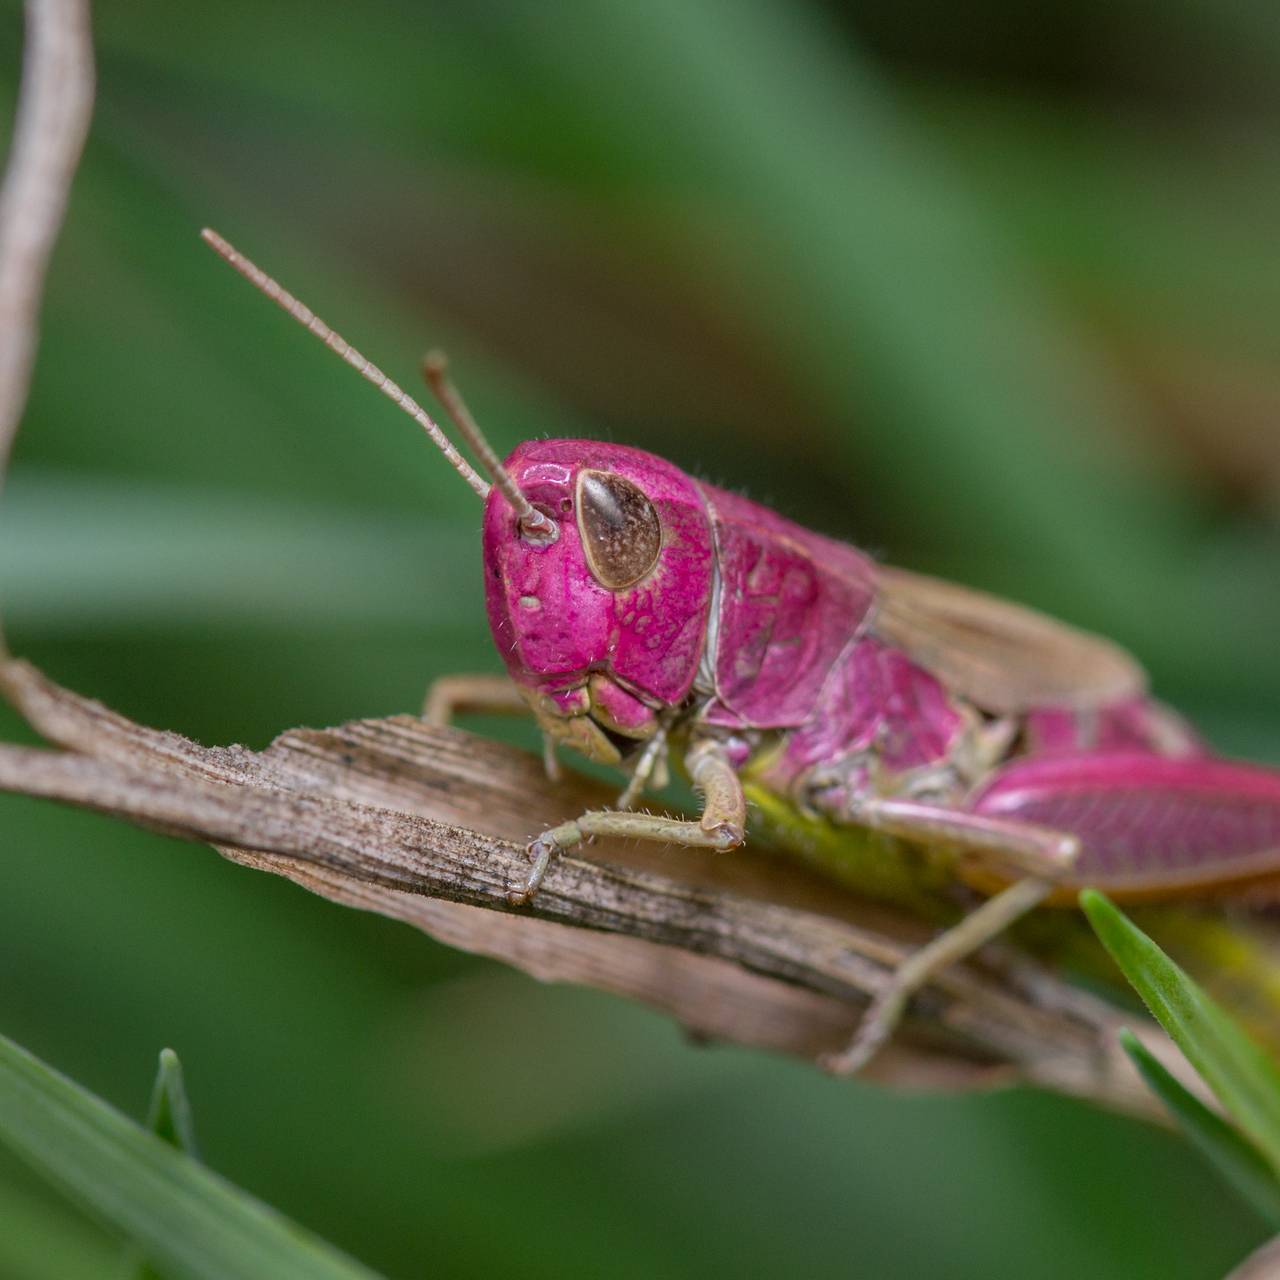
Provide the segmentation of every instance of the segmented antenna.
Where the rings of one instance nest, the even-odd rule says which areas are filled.
[[[423,358],[422,369],[423,377],[442,405],[485,471],[489,474],[516,514],[521,530],[534,536],[553,534],[554,524],[544,513],[533,507],[504,467],[484,435],[447,372],[448,360],[443,351],[433,350]]]
[[[483,500],[488,496],[491,487],[460,454],[448,438],[421,406],[389,377],[348,343],[304,304],[211,229],[206,228],[201,231],[201,238],[241,275],[307,329],[410,416],[423,428],[458,473]]]

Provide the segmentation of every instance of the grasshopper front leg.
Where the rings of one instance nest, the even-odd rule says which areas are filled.
[[[507,893],[512,904],[524,905],[539,888],[554,857],[593,836],[629,837],[686,846],[726,850],[743,844],[747,811],[742,786],[724,748],[716,742],[708,740],[694,744],[685,754],[685,763],[694,786],[703,798],[701,819],[695,821],[613,810],[589,811],[538,836],[527,848],[533,864],[525,881]]]
[[[508,677],[483,674],[460,674],[437,678],[428,688],[420,716],[430,725],[448,727],[459,714],[530,715],[530,706],[517,687]],[[543,732],[543,762],[547,777],[554,782],[560,780],[561,772],[553,738]]]

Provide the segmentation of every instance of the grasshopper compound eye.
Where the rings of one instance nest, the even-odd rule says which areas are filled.
[[[657,560],[661,545],[661,524],[653,504],[636,485],[616,474],[594,470],[584,470],[579,475],[577,489],[577,521],[589,568],[600,585],[615,591],[630,587],[651,571]]]

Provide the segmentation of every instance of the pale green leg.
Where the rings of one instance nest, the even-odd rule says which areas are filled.
[[[540,886],[554,857],[593,836],[627,837],[686,846],[726,850],[742,844],[745,835],[746,807],[741,784],[721,745],[708,741],[691,747],[684,759],[694,786],[703,795],[703,810],[699,822],[613,810],[589,811],[575,819],[543,833],[527,847],[533,865],[524,882],[508,892],[508,899],[518,906],[528,901]]]
[[[456,716],[463,714],[526,715],[531,713],[529,705],[509,678],[504,676],[464,674],[440,677],[428,688],[421,715],[430,725],[448,727]],[[543,763],[548,778],[553,782],[561,780],[561,772],[554,741],[549,734],[543,733]]]
[[[843,1050],[823,1056],[820,1065],[834,1075],[852,1075],[864,1068],[889,1039],[906,1010],[911,997],[946,968],[972,954],[1004,931],[1007,927],[1046,898],[1054,889],[1053,881],[1028,876],[987,900],[964,919],[906,958],[892,974],[886,987],[876,996],[859,1025],[852,1042]]]
[[[1059,879],[1077,860],[1081,848],[1076,837],[1048,828],[976,815],[911,801],[870,798],[845,815],[846,820],[920,843],[943,843],[966,855],[1005,870],[1011,868],[1031,873],[1007,887],[901,963],[866,1012],[849,1047],[825,1057],[820,1065],[835,1074],[852,1075],[862,1069],[891,1036],[913,995],[949,966],[971,955],[1051,895]]]

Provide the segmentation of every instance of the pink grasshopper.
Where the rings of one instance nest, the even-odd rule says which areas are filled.
[[[1280,771],[1212,758],[1178,717],[1149,696],[1141,667],[1115,645],[1000,599],[875,563],[853,547],[810,531],[755,503],[692,478],[667,461],[633,448],[584,440],[530,440],[500,463],[435,360],[426,375],[493,483],[476,473],[419,405],[307,309],[213,232],[203,236],[228,262],[415,418],[484,501],[483,554],[488,621],[511,680],[462,676],[437,683],[427,705],[439,721],[463,706],[531,710],[545,737],[549,769],[558,743],[632,773],[615,809],[585,813],[531,840],[529,876],[510,893],[517,905],[536,893],[555,856],[601,834],[728,851],[745,840],[748,795],[800,851],[865,889],[905,901],[966,886],[990,896],[904,963],[872,1006],[851,1046],[827,1064],[839,1072],[857,1071],[887,1038],[909,999],[938,970],[976,950],[1038,904],[1071,904],[1086,883],[1127,902],[1232,895],[1280,883]],[[633,812],[644,787],[662,779],[673,750],[703,799],[699,820]]]

